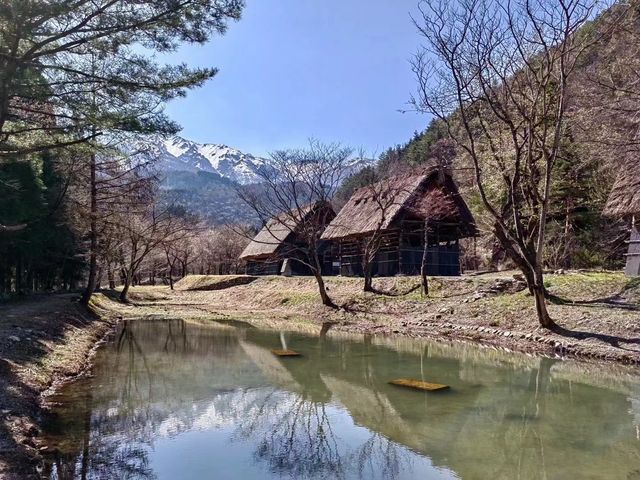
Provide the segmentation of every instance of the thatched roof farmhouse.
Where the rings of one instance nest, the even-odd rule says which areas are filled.
[[[640,159],[633,161],[627,161],[618,175],[608,198],[604,211],[605,215],[613,217],[620,217],[640,214]]]
[[[341,275],[362,275],[362,243],[376,231],[382,232],[383,240],[374,265],[374,272],[380,275],[417,274],[420,268],[424,243],[424,223],[428,221],[429,254],[428,269],[430,274],[455,275],[460,273],[458,239],[476,236],[475,221],[450,174],[438,168],[431,168],[423,172],[393,177],[375,185],[358,189],[324,231],[322,238],[337,243]]]
[[[292,269],[291,274],[304,274],[308,273],[300,263],[295,261],[300,254],[300,249],[302,241],[300,237],[301,230],[307,222],[321,222],[323,227],[336,216],[332,207],[327,202],[316,202],[282,214],[268,221],[265,225],[252,240],[242,253],[239,258],[247,262],[247,274],[256,275],[276,275],[281,273],[281,269],[285,260]]]
[[[618,175],[609,196],[603,213],[607,216],[614,217],[632,217],[632,225],[628,249],[626,256],[626,260],[625,273],[630,276],[640,276],[640,233],[637,222],[640,220],[640,160],[635,158],[626,162]]]

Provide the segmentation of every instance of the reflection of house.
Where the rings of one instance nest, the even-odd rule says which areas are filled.
[[[247,275],[276,275],[282,273],[296,275],[305,275],[310,274],[309,268],[302,262],[306,261],[304,252],[308,249],[305,245],[305,235],[316,234],[335,217],[335,213],[330,205],[324,202],[317,202],[283,214],[271,220],[263,227],[240,255],[240,259],[247,262]]]
[[[381,233],[381,244],[372,266],[372,275],[389,276],[399,274],[415,275],[420,272],[424,247],[424,227],[426,219],[428,226],[428,241],[427,272],[432,275],[460,275],[459,250],[459,239],[474,236],[476,232],[474,219],[450,175],[442,170],[433,168],[424,173],[393,177],[379,184],[357,190],[324,232],[321,238],[337,243],[334,247],[339,257],[340,273],[344,275],[361,275],[363,245],[377,231]]]
[[[628,162],[618,175],[608,199],[604,210],[604,214],[611,217],[632,217],[632,225],[626,261],[625,273],[629,276],[636,276],[640,275],[640,228],[637,222],[640,221],[640,161],[637,160]]]

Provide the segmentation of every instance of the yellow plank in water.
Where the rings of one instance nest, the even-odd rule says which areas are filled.
[[[274,349],[270,351],[277,356],[300,356],[300,353],[297,352],[292,350],[284,349]]]
[[[427,391],[437,391],[451,388],[448,385],[426,382],[420,380],[412,379],[402,378],[400,379],[396,379],[389,382],[390,384],[407,387],[420,390]]]

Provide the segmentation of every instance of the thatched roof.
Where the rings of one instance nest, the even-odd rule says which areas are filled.
[[[621,217],[627,215],[636,215],[640,214],[640,160],[635,159],[632,161],[627,161],[618,175],[603,211],[604,215]]]
[[[287,213],[284,213],[268,222],[258,233],[240,255],[239,259],[246,260],[264,258],[276,255],[281,247],[293,241],[297,230],[306,222],[311,220],[313,216],[324,210],[329,209],[330,213],[329,219],[333,218],[334,213],[332,207],[325,202],[318,202],[301,207],[299,210],[293,210]]]
[[[322,239],[330,240],[374,232],[380,223],[383,231],[392,228],[394,221],[402,215],[407,215],[419,218],[429,218],[429,221],[459,223],[464,236],[473,236],[476,232],[473,216],[459,193],[454,181],[449,174],[434,168],[419,174],[394,176],[370,187],[364,187],[357,190],[323,233]]]

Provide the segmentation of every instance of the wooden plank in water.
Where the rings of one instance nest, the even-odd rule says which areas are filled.
[[[404,378],[396,379],[389,382],[390,384],[426,391],[436,391],[445,390],[450,388],[448,385],[426,382],[420,380]]]
[[[300,353],[297,352],[292,350],[286,349],[274,349],[270,351],[275,355],[285,357],[300,356]]]

